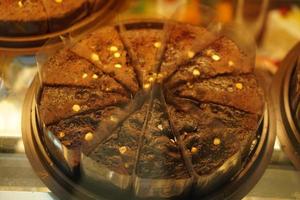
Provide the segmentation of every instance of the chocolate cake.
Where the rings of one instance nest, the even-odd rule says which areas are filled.
[[[20,36],[35,35],[58,31],[66,28],[77,22],[85,17],[90,13],[101,5],[101,1],[97,0],[51,0],[1,0],[0,5],[0,36]]]
[[[42,86],[38,106],[41,122],[61,146],[59,158],[64,160],[72,170],[80,164],[80,178],[91,183],[100,196],[102,189],[111,186],[113,193],[126,192],[130,197],[145,198],[179,198],[190,195],[198,197],[214,189],[230,179],[241,170],[251,152],[264,109],[264,100],[263,93],[254,75],[252,63],[238,45],[224,35],[213,33],[204,28],[175,22],[132,23],[103,27],[87,35],[68,48],[62,49],[47,60],[41,71]],[[50,153],[57,157],[57,151],[52,146],[48,146]],[[45,134],[49,141],[54,139]]]

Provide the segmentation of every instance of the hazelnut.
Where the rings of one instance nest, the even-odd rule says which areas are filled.
[[[239,90],[243,89],[243,84],[241,83],[236,83],[235,85],[238,90],[239,88]]]
[[[193,75],[197,77],[198,76],[200,76],[200,71],[198,69],[194,69],[192,73],[193,73]]]
[[[123,67],[122,66],[121,64],[115,64],[114,67],[119,69]]]
[[[82,76],[83,79],[87,78],[88,76],[87,72],[86,74],[85,72]]]
[[[118,47],[114,46],[111,46],[110,49],[110,51],[114,52],[118,51]]]
[[[126,146],[123,146],[119,148],[120,155],[121,154],[125,154],[128,149]]]
[[[115,58],[118,58],[122,55],[118,52],[115,52],[114,55]]]
[[[81,108],[78,104],[75,104],[72,106],[72,110],[75,112],[79,112]]]
[[[93,74],[92,78],[95,79],[99,78],[98,77],[98,75],[97,74]]]
[[[188,56],[189,58],[193,58],[195,56],[195,52],[191,51],[188,51]]]
[[[198,148],[194,147],[191,148],[191,153],[194,154],[198,153],[199,149],[198,151]]]
[[[156,48],[160,48],[161,46],[161,42],[155,42],[154,45]]]
[[[221,144],[221,140],[218,138],[214,138],[213,143],[215,145],[220,145]]]
[[[93,133],[89,132],[87,134],[86,132],[84,139],[87,141],[91,141],[92,140],[94,136],[93,137]]]
[[[215,54],[214,54],[210,57],[215,61],[219,61],[221,58],[219,55]]]
[[[100,59],[98,55],[99,54],[93,53],[91,55],[91,59],[94,61],[99,61]]]

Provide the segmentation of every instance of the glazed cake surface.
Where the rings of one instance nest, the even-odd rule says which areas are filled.
[[[161,23],[133,23],[102,27],[84,37],[70,47],[60,50],[47,61],[41,70],[42,86],[38,108],[41,120],[64,147],[64,151],[78,151],[82,176],[95,182],[96,187],[107,184],[113,185],[120,191],[127,191],[139,198],[172,198],[184,195],[201,195],[219,186],[228,180],[242,168],[252,148],[252,143],[255,139],[264,107],[264,96],[253,72],[253,67],[244,52],[230,39],[223,35],[215,34],[201,27],[175,22]]]

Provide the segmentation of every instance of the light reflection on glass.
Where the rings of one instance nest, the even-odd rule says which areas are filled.
[[[13,103],[6,100],[2,100],[4,101],[0,101],[0,137],[4,136],[13,137],[19,137],[21,133],[21,114],[20,109],[17,108]]]

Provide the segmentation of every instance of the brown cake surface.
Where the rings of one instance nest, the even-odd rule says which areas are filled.
[[[189,174],[184,163],[177,141],[176,137],[172,131],[171,125],[170,125],[167,112],[164,111],[163,103],[158,100],[160,99],[154,99],[153,105],[145,133],[144,140],[142,144],[140,155],[138,162],[137,171],[137,175],[144,178],[151,178],[156,179],[185,178],[189,177]]]
[[[162,198],[171,198],[197,191],[204,192],[221,185],[241,169],[251,151],[252,142],[256,139],[257,131],[264,107],[263,93],[253,73],[253,67],[247,57],[233,41],[224,36],[215,34],[201,27],[172,22],[164,23],[132,23],[123,25],[100,28],[82,38],[71,47],[61,50],[50,58],[42,69],[43,87],[39,104],[39,111],[41,120],[63,145],[67,151],[75,148],[82,153],[81,160],[82,177],[106,184],[112,184],[122,191],[126,190],[141,198],[155,197]]]
[[[61,120],[57,123],[48,126],[49,130],[55,133],[56,137],[60,139],[63,145],[64,145],[68,148],[72,148],[70,149],[76,148],[81,146],[83,139],[84,141],[84,136],[89,132],[95,132],[98,127],[99,121],[100,121],[104,118],[109,116],[119,108],[112,106],[103,109],[97,110],[93,112],[85,114],[81,114],[68,118]]]
[[[129,99],[120,94],[114,93],[103,92],[100,90],[96,89],[68,87],[44,87],[41,98],[40,110],[41,116],[45,124],[50,124],[57,121],[70,117],[77,114],[82,113],[89,111],[107,107],[108,106],[119,105],[127,103]]]
[[[74,46],[71,50],[78,55],[88,60],[96,66],[105,73],[109,74],[113,77],[133,93],[137,92],[138,88],[138,85],[135,73],[128,56],[128,52],[124,49],[124,45],[121,40],[120,36],[117,31],[114,27],[105,27],[94,32],[90,34],[76,44]]]
[[[141,137],[143,130],[143,126],[145,121],[147,110],[150,104],[144,104],[142,108],[131,115],[124,121],[122,125],[118,128],[101,144],[91,153],[90,157],[109,168],[111,168],[115,171],[122,174],[131,175],[133,174],[135,166],[135,158],[138,150],[139,142],[139,138]]]
[[[126,94],[126,91],[122,85],[108,75],[103,73],[103,72],[87,60],[84,59],[78,56],[74,53],[68,50],[64,50],[51,57],[49,60],[42,68],[42,78],[45,85],[70,86],[97,88],[103,91],[112,92],[116,92],[122,94]]]
[[[219,75],[231,74],[234,75],[251,73],[253,68],[250,62],[246,57],[239,49],[234,42],[225,37],[221,37],[215,41],[206,47],[206,48],[196,55],[192,54],[191,56],[194,55],[189,62],[180,66],[177,70],[176,74],[170,78],[168,83],[171,87],[175,87],[180,84],[185,83],[192,82],[200,78],[203,79],[212,78]],[[193,75],[193,70],[194,72],[198,71],[200,73],[197,76]]]
[[[263,108],[263,104],[260,102],[263,102],[262,93],[256,89],[258,86],[255,78],[251,75],[239,75],[235,76],[222,76],[210,79],[197,80],[192,85],[188,84],[178,87],[175,92],[181,97],[193,99],[200,102],[210,102],[233,107],[240,110],[252,113],[258,114],[262,114]]]
[[[137,76],[139,80],[141,85],[144,85],[152,81],[153,75],[158,70],[159,62],[162,52],[162,42],[161,42],[164,38],[166,34],[160,29],[143,29],[135,30],[137,29],[129,30],[121,31],[121,35],[126,46],[129,54],[132,60],[133,66],[137,72]]]
[[[169,23],[166,28],[167,39],[166,48],[161,66],[160,65],[161,70],[160,70],[163,75],[168,78],[176,71],[178,67],[194,57],[195,54],[202,50],[216,39],[217,35],[203,28],[193,26],[186,24]]]

